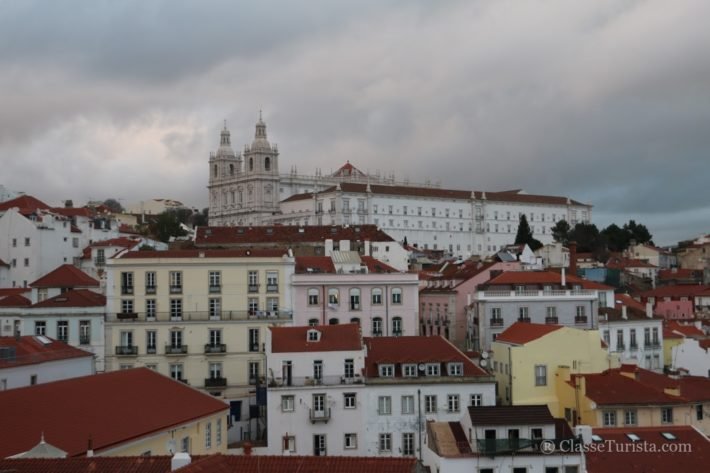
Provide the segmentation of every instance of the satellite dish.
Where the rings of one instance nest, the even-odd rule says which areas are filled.
[[[484,359],[488,359],[489,357],[489,353],[487,351],[483,351],[482,353],[481,351],[481,358]]]
[[[425,371],[426,367],[427,366],[423,363],[420,363],[418,366],[419,371]]]
[[[481,367],[486,368],[488,364],[488,360],[486,359],[481,359],[479,363]]]

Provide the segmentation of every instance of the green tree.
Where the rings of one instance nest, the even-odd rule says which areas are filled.
[[[577,223],[573,229],[568,233],[568,241],[574,241],[577,243],[579,252],[587,252],[594,253],[604,250],[606,241],[602,238],[596,225],[589,223]]]
[[[558,221],[551,229],[554,241],[561,243],[565,246],[569,240],[569,236],[571,229],[570,225],[567,221],[563,219]]]
[[[110,212],[117,213],[121,213],[123,212],[123,208],[122,206],[118,200],[114,198],[108,198],[102,203],[112,211]]]
[[[208,208],[204,208],[201,212],[196,212],[191,215],[190,219],[192,227],[203,226],[208,226]]]
[[[180,209],[176,210],[172,209],[159,214],[155,220],[150,225],[150,232],[156,239],[168,243],[171,237],[177,237],[186,235],[187,233],[181,226],[188,217],[191,212],[187,209]],[[187,210],[188,215],[185,214],[184,210]]]
[[[602,231],[602,235],[606,238],[609,251],[618,252],[622,251],[628,247],[629,239],[628,232],[614,223],[612,223]]]
[[[517,234],[516,235],[515,244],[526,244],[534,251],[538,249],[543,246],[541,242],[534,238],[532,231],[527,221],[525,214],[521,214],[520,216]]]
[[[629,236],[629,240],[635,240],[637,244],[644,244],[649,243],[653,245],[652,236],[648,229],[645,225],[636,223],[635,220],[631,220],[622,228],[627,232]]]

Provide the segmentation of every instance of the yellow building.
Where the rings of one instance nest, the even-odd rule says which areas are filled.
[[[690,425],[696,427],[707,435],[710,431],[710,379],[704,377],[688,376],[673,378],[631,365],[623,365],[619,368],[612,369],[596,374],[570,374],[569,371],[561,372],[556,382],[559,400],[562,407],[577,411],[577,423],[597,427],[648,427],[670,425]]]
[[[292,301],[290,281],[294,271],[294,258],[284,250],[264,249],[260,250],[215,250],[135,251],[107,261],[106,371],[139,367],[148,367],[229,401],[234,428],[233,440],[251,439],[259,427],[249,421],[249,404],[254,395],[254,387],[265,375],[264,343],[268,327],[278,324],[290,324],[292,319]]]
[[[609,368],[618,366],[618,356],[610,353],[604,348],[598,330],[583,330],[563,326],[517,322],[500,334],[492,345],[492,354],[489,367],[496,377],[498,385],[498,405],[528,405],[547,404],[554,417],[565,417],[571,422],[574,417],[573,411],[565,409],[558,399],[556,381],[561,372],[586,373],[597,373]]]
[[[147,369],[135,369],[70,379],[0,392],[0,416],[5,434],[0,442],[0,458],[22,455],[31,450],[42,440],[71,457],[89,455],[108,456],[164,455],[182,451],[197,455],[227,452],[227,439],[228,405],[220,400]]]

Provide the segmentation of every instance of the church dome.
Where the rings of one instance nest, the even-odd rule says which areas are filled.
[[[225,125],[223,129],[220,134],[220,145],[216,153],[218,157],[234,157],[235,153],[231,146],[230,133],[226,126],[226,120]]]
[[[259,119],[256,124],[255,135],[251,145],[251,150],[264,150],[271,151],[272,149],[270,144],[267,138],[266,129],[266,125],[263,120],[260,113]]]

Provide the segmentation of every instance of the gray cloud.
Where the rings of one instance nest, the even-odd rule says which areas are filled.
[[[634,218],[645,222],[667,242],[709,230],[710,198],[708,154],[710,140],[710,60],[703,48],[710,40],[704,19],[710,14],[710,4],[702,0],[648,1],[601,0],[583,3],[554,0],[543,2],[381,2],[225,2],[5,2],[0,17],[0,162],[0,182],[49,200],[121,197],[127,202],[149,197],[176,198],[196,206],[206,205],[207,156],[216,146],[222,118],[228,118],[235,149],[250,141],[258,109],[264,109],[271,140],[280,143],[282,172],[297,164],[300,172],[335,169],[348,159],[363,170],[391,172],[414,181],[439,180],[448,187],[496,190],[518,188],[537,193],[564,194],[593,204],[599,225]]]

